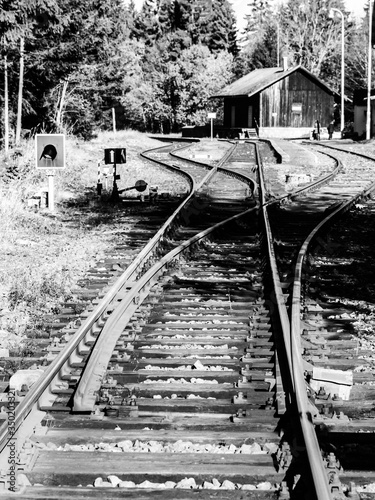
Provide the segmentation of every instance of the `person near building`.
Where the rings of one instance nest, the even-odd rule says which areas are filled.
[[[316,140],[320,140],[320,124],[319,120],[316,120],[315,125],[315,138]]]
[[[328,132],[328,139],[331,140],[333,135],[334,129],[334,121],[331,121],[328,126],[327,128]]]

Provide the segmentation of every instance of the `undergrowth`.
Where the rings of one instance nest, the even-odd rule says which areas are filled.
[[[8,348],[13,355],[17,355],[17,360],[10,358],[5,371],[10,373],[28,366],[28,359],[37,352],[37,339],[52,336],[53,332],[49,325],[65,306],[66,301],[70,301],[75,312],[80,313],[87,307],[79,301],[75,292],[78,280],[84,277],[86,272],[117,243],[111,230],[117,212],[124,213],[124,209],[107,203],[112,185],[111,178],[108,179],[109,190],[98,204],[96,189],[99,162],[103,167],[104,148],[125,147],[127,151],[127,163],[118,167],[117,172],[121,178],[118,182],[119,189],[133,186],[137,180],[143,179],[150,185],[158,185],[160,189],[173,194],[181,191],[181,186],[176,185],[174,176],[160,168],[146,162],[139,157],[139,152],[161,145],[140,132],[125,131],[115,135],[108,133],[99,133],[96,138],[89,142],[80,141],[75,138],[66,138],[66,168],[54,175],[56,211],[52,213],[47,209],[39,210],[27,202],[30,198],[39,196],[48,189],[48,179],[45,171],[36,170],[34,139],[22,143],[22,154],[6,159],[0,155],[0,265],[0,348]],[[136,191],[126,191],[128,197],[137,195]]]
[[[66,301],[74,298],[74,286],[113,243],[107,230],[113,219],[112,215],[117,209],[104,204],[90,205],[96,198],[98,163],[104,158],[104,147],[126,147],[128,152],[128,163],[118,169],[122,177],[121,182],[126,186],[139,176],[155,178],[155,170],[138,157],[139,151],[158,146],[157,142],[138,132],[126,131],[117,134],[101,133],[92,141],[84,142],[71,137],[66,137],[66,168],[54,175],[56,211],[52,213],[47,210],[39,210],[28,204],[28,198],[38,196],[49,188],[46,172],[36,169],[34,139],[22,143],[22,154],[6,159],[0,156],[0,256],[0,348],[18,349],[28,356],[32,353],[32,339],[45,336],[47,323],[53,314],[58,314]],[[74,225],[65,224],[74,220]]]

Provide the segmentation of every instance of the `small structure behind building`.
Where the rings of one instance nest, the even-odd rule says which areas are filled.
[[[354,112],[353,133],[355,139],[365,139],[366,135],[367,109],[367,89],[355,89],[353,96]],[[370,137],[373,137],[375,134],[375,89],[371,89],[371,109],[370,132]]]

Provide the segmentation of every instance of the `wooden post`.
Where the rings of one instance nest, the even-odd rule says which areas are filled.
[[[114,163],[113,166],[113,188],[111,196],[111,200],[113,203],[117,203],[119,200],[119,195],[117,183],[117,174],[116,163]]]

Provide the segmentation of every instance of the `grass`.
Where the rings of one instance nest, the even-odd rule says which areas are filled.
[[[138,155],[142,151],[162,144],[141,133],[132,131],[123,131],[116,134],[101,133],[92,141],[84,142],[71,137],[66,137],[66,169],[55,174],[56,208],[54,213],[28,206],[27,199],[49,189],[46,173],[35,168],[34,140],[22,143],[22,156],[6,161],[0,157],[0,232],[2,236],[0,243],[0,347],[16,349],[26,348],[30,351],[29,339],[43,336],[45,318],[60,311],[66,301],[72,298],[75,284],[97,260],[105,257],[106,252],[116,244],[112,230],[116,213],[124,214],[124,209],[98,203],[96,191],[98,163],[104,158],[104,148],[127,147],[127,164],[117,167],[122,179],[118,183],[119,189],[132,186],[139,179],[143,179],[151,185],[157,184],[161,189],[172,192],[175,188],[175,180],[171,174],[142,160]]]

